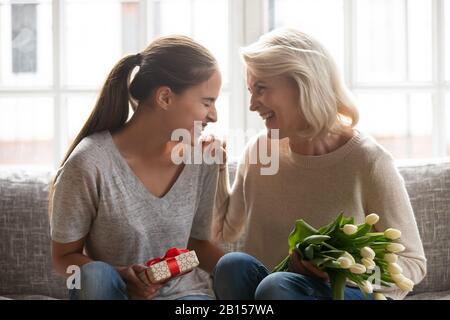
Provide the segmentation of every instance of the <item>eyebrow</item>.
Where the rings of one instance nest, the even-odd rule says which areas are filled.
[[[210,102],[215,102],[216,98],[212,97],[203,97],[202,100],[206,100]]]
[[[263,80],[258,80],[256,81],[246,89],[251,90],[251,87],[253,87],[253,88],[259,85],[265,85]]]

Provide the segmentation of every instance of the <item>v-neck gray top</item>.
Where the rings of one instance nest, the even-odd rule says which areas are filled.
[[[53,208],[51,222],[51,235],[53,240],[60,243],[66,243],[76,241],[86,236],[85,246],[87,255],[94,260],[105,262],[114,266],[125,266],[144,262],[155,257],[162,257],[170,247],[186,248],[189,237],[204,240],[209,239],[212,216],[212,211],[218,176],[218,165],[198,164],[186,164],[170,190],[161,199],[150,193],[131,169],[116,147],[108,130],[89,136],[82,140],[62,167],[58,170],[53,199]],[[174,299],[191,294],[211,294],[208,283],[199,276],[199,269],[170,281],[161,288],[156,299]]]

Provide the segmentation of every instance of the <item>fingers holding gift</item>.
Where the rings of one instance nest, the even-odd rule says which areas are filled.
[[[126,269],[124,274],[124,278],[127,284],[127,289],[131,296],[141,298],[150,299],[157,295],[158,291],[162,286],[159,284],[153,284],[145,282],[137,275],[147,268],[143,265],[132,265]]]

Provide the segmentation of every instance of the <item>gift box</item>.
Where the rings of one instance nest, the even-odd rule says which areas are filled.
[[[197,257],[195,251],[190,251],[186,249],[182,250],[175,248],[171,248],[166,253],[164,257],[152,259],[146,262],[147,269],[140,273],[139,275],[142,280],[147,283],[163,283],[175,277],[185,274],[189,272],[199,265],[199,262]]]

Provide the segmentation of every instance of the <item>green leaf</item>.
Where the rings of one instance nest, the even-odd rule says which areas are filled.
[[[326,262],[331,261],[332,259],[328,257],[319,257],[311,260],[311,262],[319,268],[322,268]]]
[[[370,231],[371,227],[371,225],[365,224],[366,223],[359,225],[356,233],[350,236],[350,238],[357,238],[363,236],[364,236]]]
[[[313,260],[314,258],[314,248],[315,250],[314,246],[315,246],[314,244],[310,244],[307,248],[306,246],[305,252],[305,256],[307,259],[308,260]]]
[[[319,229],[319,233],[323,235],[328,235],[332,233],[338,228],[339,228],[341,221],[343,217],[343,213],[341,212],[334,221],[327,225]]]
[[[304,243],[313,244],[320,244],[330,239],[330,236],[326,235],[311,235],[313,236],[309,236],[303,240]]]
[[[302,219],[296,221],[294,229],[293,229],[288,238],[289,249],[289,253],[291,253],[294,249],[298,243],[302,242],[305,238],[309,237],[309,236],[318,234],[318,230],[311,226]]]
[[[330,260],[332,261],[326,261],[328,262],[324,263],[324,267],[327,268],[338,269],[343,270],[339,263],[336,261]]]
[[[287,271],[288,267],[288,264],[290,256],[289,255],[275,267],[272,272],[278,272]]]
[[[340,222],[340,223],[339,227],[341,228],[347,224],[354,224],[354,217],[343,217]]]

